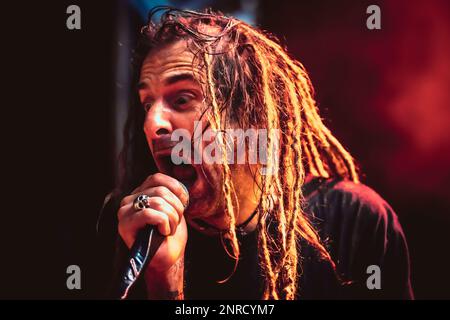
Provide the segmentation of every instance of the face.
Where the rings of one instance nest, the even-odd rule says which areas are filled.
[[[186,220],[194,227],[205,232],[210,232],[200,227],[196,221],[200,219],[220,229],[228,229],[229,222],[224,213],[225,204],[222,193],[223,181],[222,170],[220,164],[207,164],[205,160],[200,164],[189,164],[175,165],[171,159],[172,149],[177,142],[171,142],[171,134],[178,129],[185,129],[191,137],[195,131],[194,122],[200,121],[203,129],[208,127],[208,107],[204,102],[201,86],[196,80],[203,77],[202,71],[193,64],[194,54],[188,49],[186,41],[177,41],[150,52],[145,59],[141,68],[140,80],[138,88],[141,105],[145,112],[144,130],[148,144],[159,171],[173,177],[188,186],[190,197],[190,203],[185,212]],[[244,164],[235,164],[230,167],[232,180],[235,186],[239,210],[236,214],[237,225],[244,222],[255,210],[259,201],[259,190],[254,180],[252,168]],[[209,142],[202,141],[203,149],[207,146]]]

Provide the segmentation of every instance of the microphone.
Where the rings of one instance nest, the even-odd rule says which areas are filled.
[[[139,279],[143,271],[151,260],[162,243],[165,237],[160,234],[155,226],[151,225],[148,225],[138,232],[136,239],[131,249],[130,254],[125,267],[121,273],[117,295],[122,300],[126,299],[131,289]]]
[[[129,257],[119,279],[119,285],[117,291],[117,296],[122,300],[126,299],[131,289],[137,282],[140,279],[141,275],[156,253],[165,238],[164,236],[160,234],[155,226],[151,225],[147,225],[137,233],[136,239],[130,251]],[[181,183],[182,186],[185,190],[187,195],[190,195],[185,185]]]

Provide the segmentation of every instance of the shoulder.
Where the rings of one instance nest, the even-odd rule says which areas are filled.
[[[362,183],[357,183],[347,180],[336,180],[328,179],[320,184],[311,194],[307,199],[307,210],[309,214],[322,220],[328,220],[328,222],[339,222],[335,219],[347,222],[351,222],[356,220],[361,223],[379,227],[385,227],[389,226],[394,229],[400,229],[398,218],[396,214],[388,202],[374,190],[368,186]]]
[[[325,181],[308,197],[305,211],[318,231],[322,239],[327,243],[332,255],[336,257],[344,269],[350,268],[358,261],[366,265],[373,264],[379,264],[390,251],[393,255],[407,253],[405,236],[397,215],[390,205],[375,191],[366,185],[345,180],[329,180]]]
[[[337,271],[346,279],[350,279],[353,283],[337,295],[348,297],[408,298],[413,297],[409,279],[409,254],[404,234],[396,214],[390,205],[376,191],[364,184],[345,180],[338,180],[328,179],[316,184],[306,198],[307,205],[305,211],[316,228],[330,253],[337,266]],[[367,266],[378,265],[383,271],[383,284],[384,290],[377,292],[368,291],[366,286],[367,274]],[[314,269],[308,273],[314,275]]]
[[[341,195],[347,198],[350,203],[354,203],[363,206],[367,207],[372,213],[384,216],[387,214],[387,211],[392,211],[392,209],[388,203],[374,190],[368,186],[362,183],[354,183],[353,181],[345,180],[341,180],[336,183],[328,192],[331,194]]]

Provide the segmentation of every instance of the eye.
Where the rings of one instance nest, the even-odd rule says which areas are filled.
[[[143,107],[145,112],[148,112],[152,106],[153,103],[149,101],[143,103]]]
[[[192,93],[183,93],[177,96],[176,96],[172,103],[175,108],[182,108],[187,106],[195,97]]]

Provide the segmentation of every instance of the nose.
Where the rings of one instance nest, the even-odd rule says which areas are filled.
[[[165,106],[163,100],[157,100],[150,108],[147,113],[145,118],[144,129],[148,139],[154,140],[159,138],[172,132],[172,125],[170,121],[170,111]]]

